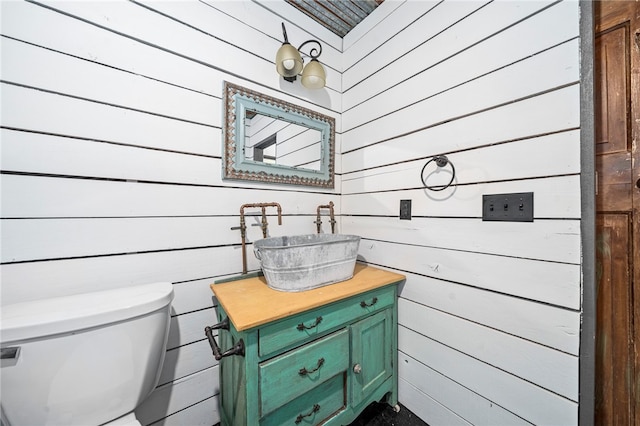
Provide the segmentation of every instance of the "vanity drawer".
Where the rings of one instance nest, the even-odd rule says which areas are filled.
[[[392,306],[395,302],[395,286],[389,286],[346,299],[331,305],[308,311],[287,319],[265,326],[259,330],[259,356],[264,356],[284,348],[310,340],[362,316],[375,312],[385,307]]]
[[[259,382],[260,408],[261,417],[267,414],[326,381],[344,371],[348,368],[349,358],[344,355],[349,353],[349,334],[347,328],[298,349],[291,351],[265,362],[261,363],[258,368]]]
[[[337,412],[345,408],[345,373],[337,375],[273,412],[262,419],[260,423],[261,426],[274,426],[289,425],[294,426],[298,425],[302,426],[317,425],[323,422]]]

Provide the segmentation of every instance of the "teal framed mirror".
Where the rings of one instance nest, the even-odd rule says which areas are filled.
[[[224,82],[223,141],[223,179],[242,180],[332,188],[334,187],[335,128],[335,119],[311,110],[228,82]]]

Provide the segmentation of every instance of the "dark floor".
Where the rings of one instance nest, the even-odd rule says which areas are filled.
[[[392,407],[385,403],[373,403],[363,411],[359,417],[348,426],[429,426],[405,407],[400,404],[401,409],[399,413],[395,412]],[[219,423],[213,426],[221,426]]]
[[[391,406],[385,403],[373,403],[363,411],[361,415],[352,423],[348,426],[429,426],[405,407],[401,405],[400,412],[396,413]]]

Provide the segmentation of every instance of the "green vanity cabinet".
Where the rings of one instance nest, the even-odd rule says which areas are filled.
[[[218,321],[229,319],[229,330],[219,330],[218,339],[222,352],[243,342],[245,354],[224,357],[219,361],[220,383],[220,413],[222,425],[349,425],[371,402],[384,400],[393,406],[397,406],[397,285],[405,276],[358,264],[352,280],[298,293],[278,292],[267,287],[262,278],[258,277],[211,286],[219,301]]]

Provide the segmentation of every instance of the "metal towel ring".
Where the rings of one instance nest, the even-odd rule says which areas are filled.
[[[423,167],[421,173],[421,179],[426,189],[434,191],[441,191],[449,187],[454,181],[456,172],[453,164],[445,155],[441,155],[432,157]],[[424,173],[425,170],[430,163],[435,161],[436,165],[441,168],[446,166],[448,164],[451,166],[452,174],[451,180],[445,185],[440,185],[430,186],[425,182]]]

